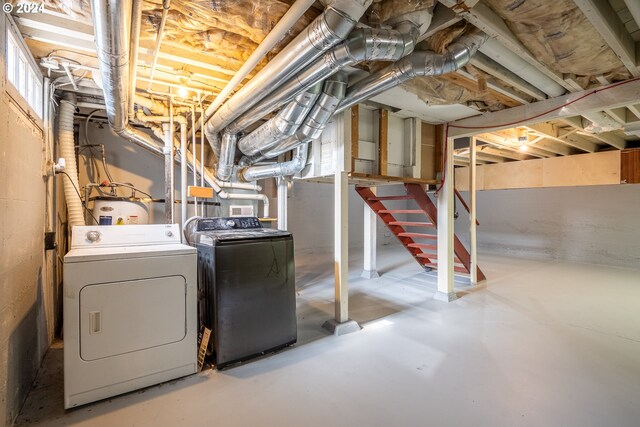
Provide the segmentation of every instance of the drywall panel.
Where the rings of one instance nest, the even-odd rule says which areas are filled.
[[[579,262],[640,268],[640,228],[637,223],[640,216],[640,185],[612,185],[521,189],[481,191],[477,195],[477,211],[480,224],[477,229],[479,250],[544,259],[560,259]],[[468,240],[468,216],[462,212],[456,222],[456,232],[466,244]],[[468,201],[468,193],[464,191],[463,195]]]
[[[543,168],[542,187],[569,186],[594,185],[620,184],[620,150],[613,151],[576,155],[542,159]]]

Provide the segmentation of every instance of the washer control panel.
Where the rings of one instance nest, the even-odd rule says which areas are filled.
[[[233,230],[238,229],[238,230],[245,229],[259,229],[263,228],[257,217],[217,217],[215,218],[204,218],[197,220],[197,231]]]

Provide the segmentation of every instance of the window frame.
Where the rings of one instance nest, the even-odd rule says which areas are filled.
[[[5,13],[5,27],[4,42],[2,48],[7,59],[4,72],[6,77],[4,86],[5,92],[41,129],[43,125],[44,105],[44,76],[24,41],[11,15]],[[10,53],[13,63],[9,61]],[[11,71],[9,66],[14,65]]]

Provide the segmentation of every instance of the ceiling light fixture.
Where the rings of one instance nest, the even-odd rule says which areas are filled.
[[[189,91],[188,89],[184,87],[180,87],[178,90],[178,96],[182,97],[180,98],[185,98],[189,95]]]

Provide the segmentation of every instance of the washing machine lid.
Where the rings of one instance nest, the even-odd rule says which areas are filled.
[[[291,232],[272,229],[241,229],[239,230],[227,230],[203,231],[194,233],[194,244],[213,244],[215,241],[220,242],[224,241],[247,240],[255,240],[282,237],[291,237]]]
[[[196,248],[187,245],[179,244],[170,244],[166,245],[149,245],[131,246],[109,247],[96,247],[73,249],[66,254],[64,258],[65,263],[96,261],[103,261],[121,259],[131,259],[148,257],[171,256],[193,254],[197,252]]]

